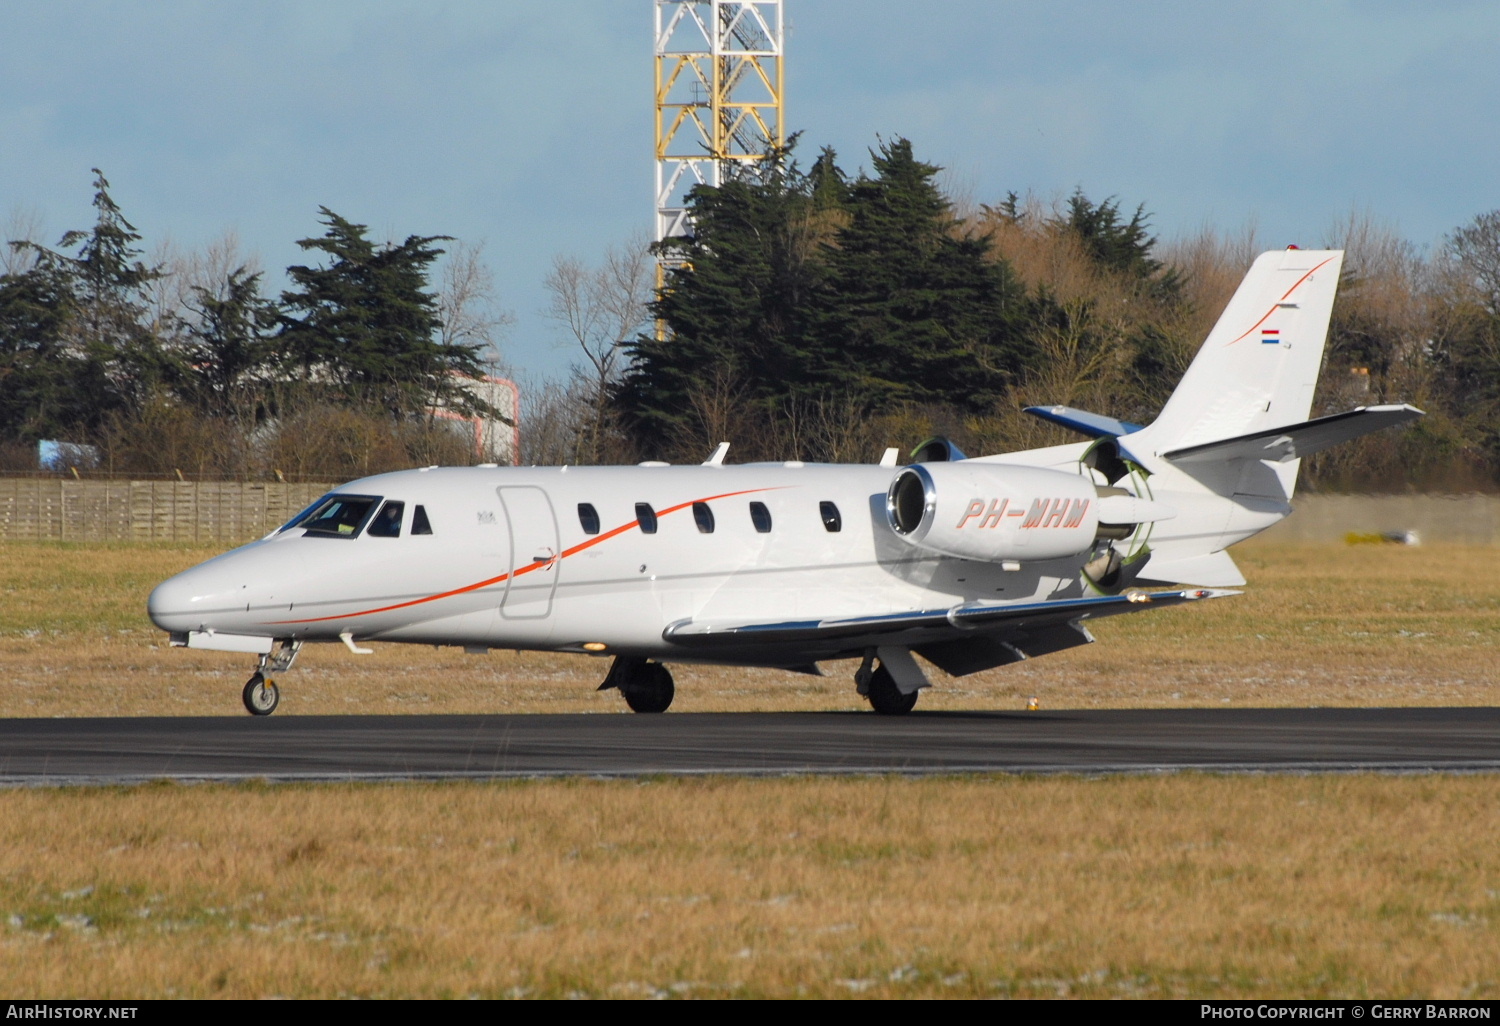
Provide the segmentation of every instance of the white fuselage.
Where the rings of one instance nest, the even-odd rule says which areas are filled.
[[[407,521],[397,537],[312,535],[294,527],[232,551],[164,582],[150,597],[150,616],[163,630],[316,640],[354,639],[661,656],[786,665],[796,652],[681,653],[662,638],[665,628],[681,621],[788,620],[916,611],[964,604],[1063,598],[1082,594],[1078,570],[1086,555],[1017,563],[954,558],[913,545],[892,531],[885,509],[893,468],[856,465],[769,464],[729,466],[542,468],[444,468],[379,475],[344,485],[338,493],[404,501]],[[411,534],[412,511],[421,505],[433,533]],[[657,522],[654,534],[643,530],[638,504],[648,505]],[[597,515],[597,534],[588,531],[580,505]],[[712,531],[707,526],[696,502],[712,513]],[[1032,503],[1034,496],[1011,495],[1012,502]],[[750,504],[765,508],[758,525]]]

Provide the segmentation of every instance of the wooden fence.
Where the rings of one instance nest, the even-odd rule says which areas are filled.
[[[276,483],[85,480],[0,478],[0,541],[166,541],[235,544],[266,535],[332,487],[321,483],[284,484]]]

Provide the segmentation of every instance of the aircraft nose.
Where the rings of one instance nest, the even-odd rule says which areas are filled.
[[[194,603],[202,597],[194,594],[197,589],[191,579],[192,570],[168,579],[154,588],[148,599],[147,610],[151,621],[160,629],[170,632],[179,632],[195,629],[198,625],[193,621]]]
[[[159,584],[150,594],[147,604],[148,616],[157,627],[167,632],[183,632],[215,626],[215,619],[236,607],[244,609],[244,599],[240,597],[243,587],[232,575],[226,575],[225,567],[206,564],[180,573]]]

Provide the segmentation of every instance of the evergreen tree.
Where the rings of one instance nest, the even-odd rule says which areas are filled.
[[[65,232],[55,250],[25,241],[15,245],[30,251],[35,263],[25,272],[0,278],[0,372],[6,380],[0,415],[9,430],[24,438],[93,430],[112,412],[137,409],[177,378],[179,367],[163,345],[157,326],[149,318],[145,289],[163,273],[140,262],[139,235],[109,194],[109,183],[96,167],[93,229]]]
[[[897,401],[955,403],[978,411],[994,403],[1023,367],[1024,294],[1005,263],[990,258],[985,241],[959,234],[948,203],[933,180],[940,168],[916,160],[909,141],[899,138],[871,152],[874,175],[863,175],[849,186],[846,205],[850,220],[834,237],[829,248],[829,301],[820,312],[818,326],[825,354],[845,388],[878,403]]]
[[[103,392],[102,366],[89,361],[69,343],[69,329],[76,310],[73,283],[64,266],[45,255],[24,273],[0,277],[0,431],[5,437],[27,442],[64,436],[90,420],[93,398]]]
[[[300,366],[309,385],[346,404],[375,404],[398,418],[418,416],[437,403],[463,413],[494,413],[489,406],[465,390],[455,376],[474,378],[482,375],[478,343],[442,342],[437,297],[427,289],[431,264],[444,251],[432,245],[450,236],[410,236],[400,244],[377,245],[366,237],[367,227],[350,221],[320,206],[321,222],[328,228],[323,236],[298,240],[301,249],[324,253],[329,259],[325,267],[291,266],[286,272],[298,289],[282,293],[281,339],[292,362]]]
[[[1151,256],[1151,252],[1158,240],[1149,233],[1150,216],[1140,204],[1128,222],[1121,217],[1118,200],[1112,197],[1094,205],[1079,188],[1069,199],[1066,215],[1058,226],[1072,233],[1082,244],[1094,261],[1144,288],[1155,298],[1174,301],[1180,294],[1181,282],[1177,272]]]
[[[697,187],[690,195],[692,234],[665,240],[661,250],[676,261],[651,311],[669,329],[665,338],[643,335],[628,343],[632,364],[616,394],[616,404],[644,441],[671,436],[710,391],[729,389],[742,402],[764,407],[785,397],[812,393],[824,384],[817,375],[824,362],[810,328],[810,315],[818,300],[822,273],[819,241],[833,227],[820,221],[818,212],[836,201],[840,176],[828,150],[813,177],[802,174],[790,156],[795,140],[785,149],[769,154],[755,176],[737,175],[718,188]]]
[[[187,399],[203,413],[216,417],[242,416],[266,400],[263,374],[273,362],[274,351],[270,334],[278,323],[279,309],[259,293],[261,275],[242,266],[231,272],[217,290],[195,285],[189,305],[197,320],[188,326],[182,355],[186,368],[182,391]]]

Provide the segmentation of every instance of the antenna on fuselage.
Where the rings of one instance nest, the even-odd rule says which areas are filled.
[[[721,442],[707,460],[702,464],[706,466],[721,466],[730,447],[730,443],[726,442]]]

